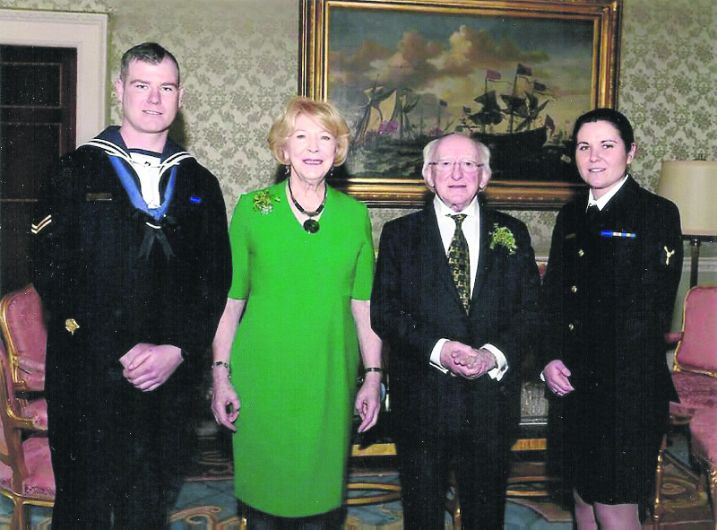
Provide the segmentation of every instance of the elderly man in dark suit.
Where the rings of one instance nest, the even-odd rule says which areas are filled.
[[[520,359],[536,326],[539,277],[527,228],[519,220],[484,206],[477,197],[491,179],[489,148],[464,135],[452,134],[429,143],[424,150],[423,177],[436,198],[422,210],[387,223],[382,232],[372,303],[372,325],[390,348],[390,367],[395,439],[398,447],[405,529],[442,529],[449,471],[455,472],[465,529],[502,529],[510,444],[519,420]]]

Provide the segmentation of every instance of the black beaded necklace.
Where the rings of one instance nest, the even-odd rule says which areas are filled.
[[[290,179],[287,180],[290,197],[295,207],[302,213],[310,217],[302,224],[305,231],[312,234],[318,232],[320,228],[319,222],[312,218],[319,215],[323,210],[325,205],[327,190],[327,185],[324,183],[324,194],[321,203],[317,209],[313,211],[306,211],[297,201],[294,196],[291,188]]]

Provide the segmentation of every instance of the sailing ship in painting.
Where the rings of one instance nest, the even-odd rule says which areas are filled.
[[[556,161],[568,164],[564,133],[556,131],[555,124],[548,113],[551,100],[547,86],[532,78],[532,70],[529,66],[517,64],[510,90],[503,93],[492,87],[499,83],[506,84],[500,72],[488,69],[485,76],[483,92],[462,106],[462,115],[452,119],[447,112],[448,103],[437,98],[436,115],[430,117],[424,115],[424,106],[418,107],[422,96],[407,88],[387,88],[375,85],[365,91],[366,102],[353,129],[352,148],[352,174],[359,175],[379,171],[384,172],[387,164],[400,175],[420,173],[420,156],[422,148],[432,139],[453,131],[468,133],[491,149],[491,166],[496,177],[526,180],[546,176],[539,170],[539,166],[553,166]],[[563,173],[555,177],[565,178]]]
[[[455,128],[459,131],[467,131],[491,149],[494,165],[503,168],[517,157],[521,159],[539,158],[548,138],[548,129],[554,131],[555,127],[552,119],[547,113],[541,115],[550,102],[550,98],[539,99],[547,93],[546,85],[530,79],[532,72],[530,67],[518,63],[512,85],[512,91],[507,94],[497,94],[497,90],[489,90],[488,83],[501,80],[500,72],[487,69],[484,84],[484,92],[473,100],[482,107],[474,113],[470,107],[464,107],[460,125]],[[520,91],[517,89],[519,79],[526,79],[529,89]],[[495,126],[507,121],[507,130],[502,133],[494,132]],[[499,97],[503,105],[499,105]]]
[[[382,137],[396,138],[400,141],[415,139],[415,126],[411,123],[409,115],[419,102],[419,96],[415,96],[410,89],[393,89],[387,90],[381,87],[374,86],[366,92],[367,102],[362,115],[355,127],[355,133],[353,139],[354,145],[365,145]]]

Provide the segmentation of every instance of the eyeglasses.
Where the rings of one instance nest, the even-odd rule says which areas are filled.
[[[450,173],[457,164],[463,173],[468,174],[477,173],[479,169],[483,169],[484,164],[471,160],[450,160],[446,159],[428,163],[442,173]]]

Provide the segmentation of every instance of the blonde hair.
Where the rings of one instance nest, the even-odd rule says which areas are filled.
[[[281,164],[287,164],[284,154],[284,147],[288,139],[295,129],[296,121],[300,114],[305,115],[316,121],[330,133],[334,136],[337,142],[336,153],[334,161],[334,167],[343,164],[347,156],[349,144],[349,128],[345,120],[331,103],[316,101],[306,97],[296,96],[289,101],[284,112],[273,124],[269,132],[268,139],[269,146],[275,159]]]

